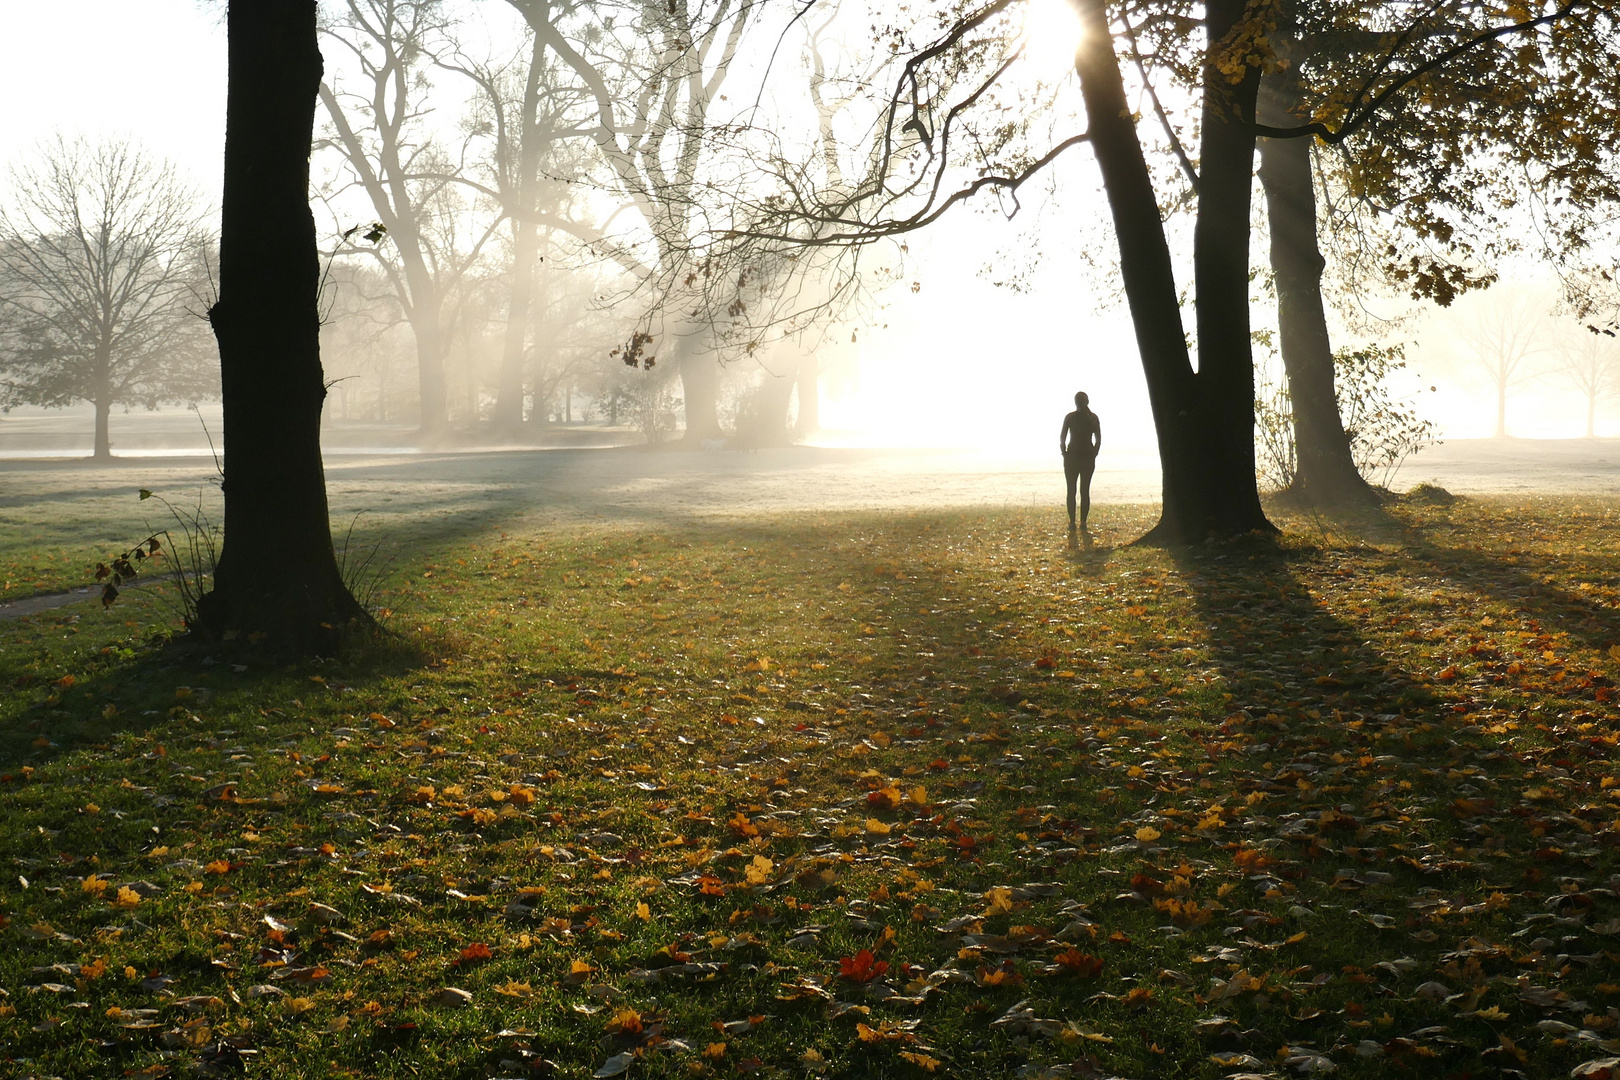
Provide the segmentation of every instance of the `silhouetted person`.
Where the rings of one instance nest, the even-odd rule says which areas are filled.
[[[1060,449],[1063,456],[1067,487],[1067,506],[1071,532],[1076,528],[1076,489],[1078,480],[1080,493],[1080,509],[1079,528],[1085,532],[1090,502],[1090,484],[1101,443],[1099,418],[1089,409],[1089,395],[1079,391],[1075,396],[1076,410],[1065,417],[1060,436]]]

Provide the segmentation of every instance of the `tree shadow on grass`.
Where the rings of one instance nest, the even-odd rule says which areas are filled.
[[[27,636],[80,637],[81,621],[70,609],[59,609],[18,621],[4,632],[9,639],[0,650],[0,684],[10,688],[10,707],[0,712],[0,774],[16,774],[25,767],[38,768],[82,748],[107,746],[123,736],[139,736],[171,724],[190,736],[213,730],[209,718],[228,703],[236,711],[274,686],[282,697],[296,693],[288,684],[317,672],[322,680],[310,690],[392,676],[431,663],[444,649],[444,643],[431,636],[366,631],[350,639],[340,657],[281,665],[249,646],[221,645],[176,638],[154,638],[137,645],[117,641],[97,650],[88,633],[88,648],[69,650],[53,657],[27,647]]]
[[[1511,607],[1519,616],[1537,623],[1548,633],[1566,633],[1576,642],[1600,650],[1620,641],[1620,610],[1605,604],[1597,592],[1590,595],[1556,582],[1553,573],[1575,576],[1556,554],[1519,549],[1510,551],[1481,544],[1466,547],[1447,542],[1442,534],[1451,529],[1470,529],[1470,522],[1453,520],[1443,503],[1435,509],[1445,515],[1433,521],[1413,520],[1396,510],[1376,508],[1348,513],[1313,515],[1313,525],[1326,536],[1335,533],[1350,540],[1397,548],[1403,574],[1416,579],[1439,579],[1483,599]],[[1541,528],[1546,523],[1525,517],[1525,528]]]
[[[1330,611],[1312,592],[1307,576],[1328,557],[1321,550],[1289,548],[1268,539],[1244,539],[1221,547],[1175,548],[1170,553],[1192,592],[1193,606],[1233,706],[1303,725],[1300,731],[1341,727],[1334,712],[1408,715],[1433,712],[1439,705],[1433,694],[1349,622]]]

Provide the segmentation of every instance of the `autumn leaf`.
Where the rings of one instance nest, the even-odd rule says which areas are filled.
[[[911,1051],[900,1051],[898,1056],[930,1073],[935,1072],[942,1063],[940,1059],[922,1053]]]
[[[1055,955],[1053,959],[1056,965],[1068,973],[1079,978],[1092,978],[1101,973],[1104,963],[1099,957],[1071,948]]]
[[[461,949],[458,955],[457,963],[463,964],[474,963],[491,959],[493,955],[491,948],[484,942],[474,942]]]
[[[884,975],[890,967],[886,961],[877,960],[870,950],[862,949],[855,956],[841,958],[839,962],[841,977],[854,983],[867,983]]]
[[[634,1009],[626,1008],[618,1011],[606,1024],[606,1029],[609,1034],[625,1036],[635,1036],[641,1034],[644,1029],[644,1023],[642,1015]]]
[[[890,785],[869,792],[866,796],[866,801],[869,807],[880,810],[893,810],[899,807],[904,797],[898,786]]]

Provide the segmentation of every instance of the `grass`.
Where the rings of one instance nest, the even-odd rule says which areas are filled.
[[[372,1076],[479,1077],[630,1075],[1220,1077],[1235,1073],[1552,1076],[1617,1052],[1615,763],[1620,571],[1614,501],[1412,503],[1358,523],[1284,517],[1285,537],[1170,552],[1106,546],[1068,551],[1050,513],[797,515],[646,532],[610,527],[497,529],[413,547],[380,597],[401,640],[363,647],[346,660],[281,669],[163,649],[158,605],[79,606],[0,626],[0,866],[0,1046],[13,1076]],[[1145,509],[1101,507],[1104,536],[1125,538],[1149,524]]]

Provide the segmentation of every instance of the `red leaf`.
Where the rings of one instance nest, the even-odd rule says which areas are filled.
[[[862,949],[853,957],[840,958],[840,975],[847,980],[858,983],[867,983],[885,974],[889,966],[886,961],[876,960],[871,950]]]

